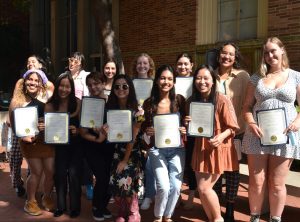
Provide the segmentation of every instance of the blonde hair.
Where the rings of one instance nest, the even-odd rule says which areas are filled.
[[[138,73],[136,69],[138,57],[139,58],[143,56],[147,58],[149,62],[150,67],[148,72],[147,74],[148,78],[154,79],[155,75],[155,65],[153,59],[146,53],[142,53],[138,55],[134,60],[132,64],[132,76],[133,78],[138,77]]]
[[[270,37],[266,39],[262,47],[262,53],[261,60],[258,72],[262,77],[265,77],[267,73],[268,73],[270,69],[270,65],[265,62],[264,56],[264,52],[266,44],[270,42],[271,43],[278,45],[283,51],[284,52],[282,56],[282,68],[289,68],[289,61],[286,50],[281,40],[277,37]]]

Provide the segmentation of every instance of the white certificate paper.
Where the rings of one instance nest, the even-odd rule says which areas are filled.
[[[49,113],[45,113],[44,117],[45,125],[45,143],[50,144],[68,144],[69,142],[69,115],[70,114],[61,112],[63,113],[56,112],[58,113],[47,112]]]
[[[100,98],[87,97],[83,97],[82,101],[82,105],[80,119],[80,126],[82,127],[89,128],[100,127],[103,125],[104,111],[105,104],[105,100]]]
[[[139,104],[142,105],[145,100],[150,97],[153,84],[153,80],[151,79],[143,79],[135,78],[137,79],[133,79],[133,82],[137,99]]]
[[[192,95],[193,81],[193,77],[176,77],[176,79],[175,90],[176,94],[181,94],[183,96],[187,99]]]
[[[164,148],[179,147],[181,144],[181,137],[179,129],[180,124],[179,123],[179,115],[177,114],[164,114],[160,115],[156,115],[153,117],[153,121],[155,133],[155,147],[160,148]]]
[[[260,140],[261,140],[261,145],[265,146],[272,145],[286,144],[288,139],[286,135],[282,132],[286,129],[287,125],[285,110],[284,108],[278,108],[280,109],[261,110],[256,112],[257,116],[257,119],[258,125],[261,129],[263,133],[263,135]]]
[[[189,124],[188,131],[188,135],[190,136],[205,137],[212,137],[214,134],[214,105],[211,103],[191,102],[190,105],[190,115],[192,120]]]
[[[108,110],[107,113],[107,121],[108,127],[109,127],[107,140],[110,142],[121,142],[119,143],[126,142],[131,142],[132,140],[132,132],[133,128],[132,123],[132,112],[129,110]]]
[[[35,136],[39,133],[38,126],[38,114],[37,107],[35,106],[31,106],[29,107],[16,108],[13,112],[14,116],[14,118],[15,132],[17,137]]]

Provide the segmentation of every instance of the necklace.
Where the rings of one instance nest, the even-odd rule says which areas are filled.
[[[281,71],[285,71],[281,69],[280,69],[272,72],[267,73],[273,75],[283,72]]]

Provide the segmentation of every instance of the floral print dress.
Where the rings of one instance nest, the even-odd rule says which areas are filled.
[[[140,151],[141,143],[141,132],[137,136],[136,140],[131,152],[127,165],[121,173],[117,173],[116,170],[118,165],[123,159],[126,151],[126,147],[127,143],[117,143],[115,146],[115,151],[113,157],[112,165],[111,169],[110,186],[111,192],[113,196],[126,197],[130,197],[136,194],[138,197],[143,196],[144,192],[143,179],[143,175],[141,159],[141,149]]]

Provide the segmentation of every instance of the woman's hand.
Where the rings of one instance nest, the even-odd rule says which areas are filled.
[[[189,123],[192,119],[191,116],[185,116],[184,121],[184,126],[186,126],[187,127]]]
[[[256,123],[250,123],[249,126],[250,129],[253,134],[260,138],[263,136],[263,132],[262,131],[258,126]]]
[[[186,127],[179,127],[179,130],[182,135],[185,135],[187,131],[186,132]]]
[[[212,146],[216,148],[217,147],[221,145],[226,137],[224,137],[223,133],[217,135],[216,136],[209,140],[209,142]]]
[[[101,128],[99,134],[100,132],[104,135],[107,136],[109,129],[109,128],[108,124],[105,123]]]
[[[77,135],[78,134],[78,130],[77,129],[74,125],[70,125],[69,128],[71,131],[72,136],[73,135]]]
[[[155,127],[147,127],[145,131],[146,135],[149,136],[154,136],[155,131],[154,128]]]
[[[26,143],[35,143],[37,138],[35,137],[37,136],[28,136],[21,138],[22,141]]]
[[[300,127],[300,120],[296,119],[284,130],[285,135],[286,134],[287,134],[292,131],[292,132],[296,132],[299,131]]]
[[[127,161],[124,161],[124,160],[120,162],[117,167],[116,171],[118,174],[122,172],[127,166]]]
[[[40,131],[44,131],[45,130],[45,126],[44,122],[39,122],[38,125],[38,130]]]

